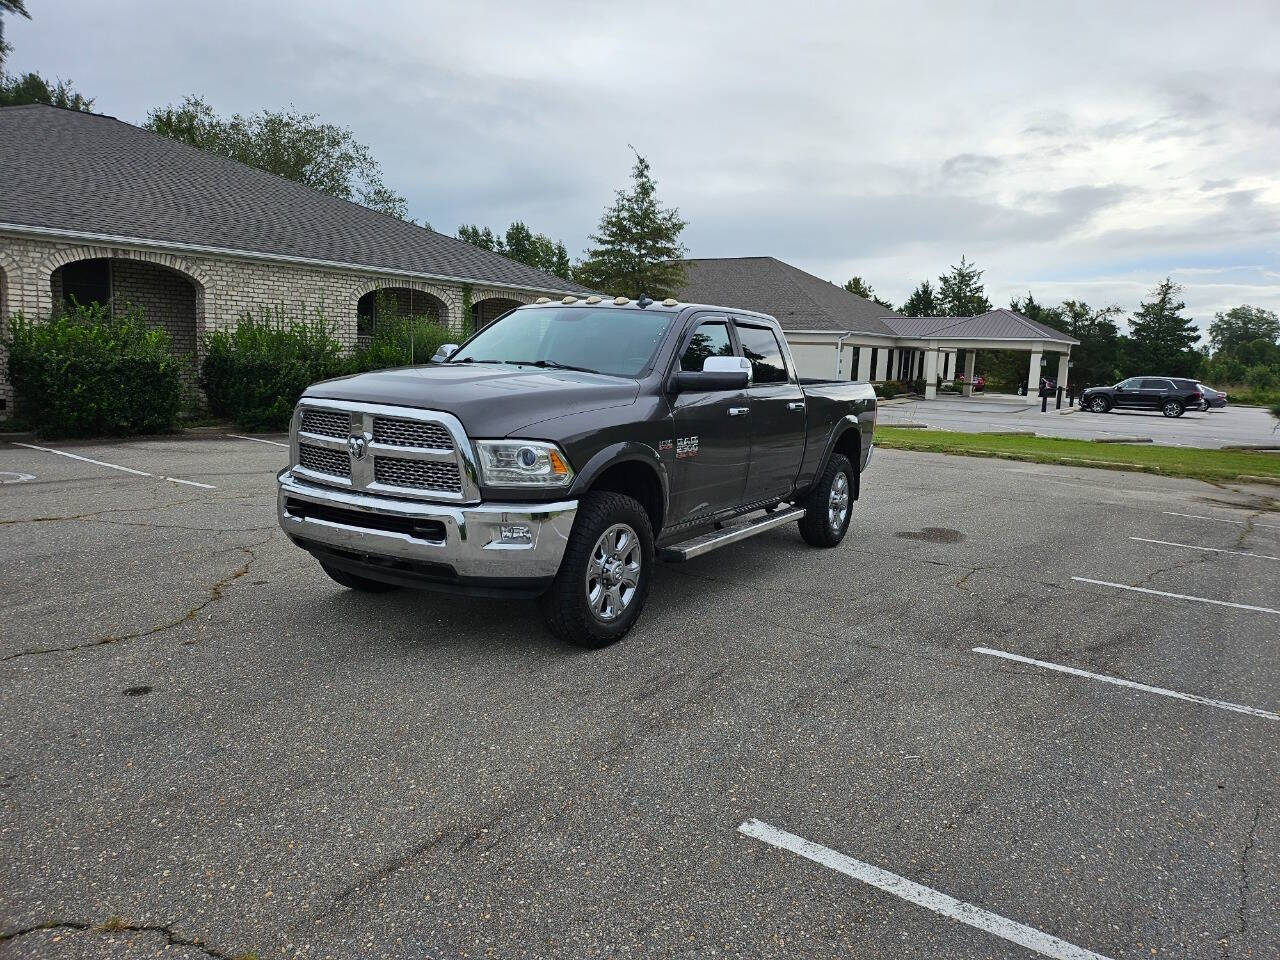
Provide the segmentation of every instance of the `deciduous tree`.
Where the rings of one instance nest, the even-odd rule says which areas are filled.
[[[458,228],[458,238],[476,246],[499,253],[518,261],[568,280],[572,279],[572,268],[564,242],[554,241],[547,235],[533,232],[520,220],[509,225],[504,235],[496,235],[490,228],[464,224]]]
[[[1237,346],[1261,339],[1269,341],[1274,344],[1280,343],[1280,319],[1275,312],[1264,308],[1247,305],[1241,305],[1217,314],[1209,326],[1209,340],[1214,352],[1230,351]]]
[[[874,302],[890,311],[894,310],[893,304],[875,295],[874,289],[859,276],[854,276],[842,286],[845,290],[863,298]]]
[[[150,112],[144,126],[156,133],[222,155],[287,178],[324,192],[408,220],[406,200],[383,183],[381,170],[367,146],[358,141],[349,129],[320,121],[316,114],[302,113],[293,108],[280,112],[264,110],[257,114],[220,117],[204,99],[190,95],[177,106],[169,105]]]

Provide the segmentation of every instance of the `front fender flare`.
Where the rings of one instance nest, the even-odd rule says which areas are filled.
[[[634,441],[625,441],[606,446],[591,457],[577,474],[569,492],[570,496],[581,497],[607,469],[622,463],[637,462],[647,465],[656,473],[661,488],[662,512],[665,518],[668,514],[670,491],[670,477],[666,466],[654,448],[646,444]]]

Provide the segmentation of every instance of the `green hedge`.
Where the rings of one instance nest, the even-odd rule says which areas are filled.
[[[213,415],[231,419],[238,427],[248,430],[282,430],[288,427],[292,411],[304,389],[315,382],[352,373],[428,362],[440,345],[450,340],[450,333],[428,317],[380,318],[373,338],[348,356],[332,333],[332,326],[318,310],[310,317],[296,318],[280,310],[264,310],[258,319],[246,312],[233,329],[206,334],[203,340],[204,357],[199,378]]]
[[[263,310],[259,319],[245,313],[232,329],[209,332],[202,338],[204,354],[199,378],[212,415],[230,418],[238,427],[249,430],[280,430],[288,427],[292,411],[303,390],[310,384],[348,372],[341,343],[330,335],[330,326],[319,313],[313,318],[288,317],[281,311]]]
[[[14,388],[18,415],[38,433],[54,436],[122,435],[173,430],[189,398],[182,378],[188,360],[173,353],[168,332],[147,326],[142,311],[133,306],[112,315],[110,308],[96,303],[60,311],[45,322],[28,321],[20,313],[11,318],[7,340],[9,375]]]

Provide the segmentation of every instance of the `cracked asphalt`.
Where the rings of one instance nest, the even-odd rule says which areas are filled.
[[[847,542],[830,552],[807,548],[790,527],[658,572],[645,616],[624,643],[597,653],[562,647],[543,630],[534,606],[405,592],[367,596],[342,590],[275,529],[273,479],[284,449],[225,437],[51,446],[131,468],[214,485],[206,491],[12,446],[0,445],[0,470],[36,476],[0,489],[0,958],[779,956],[1028,957],[1029,951],[736,832],[743,820],[757,819],[1107,957],[1280,957],[1280,723],[973,653],[976,645],[1271,712],[1280,711],[1280,615],[1081,584],[1073,576],[1280,610],[1280,561],[1134,542],[1134,537],[1280,557],[1277,489],[893,451],[875,453]]]

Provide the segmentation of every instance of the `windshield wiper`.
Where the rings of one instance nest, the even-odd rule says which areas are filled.
[[[560,363],[556,361],[543,359],[534,361],[503,361],[512,365],[525,365],[548,369],[555,369],[599,374],[600,371],[590,368]]]

